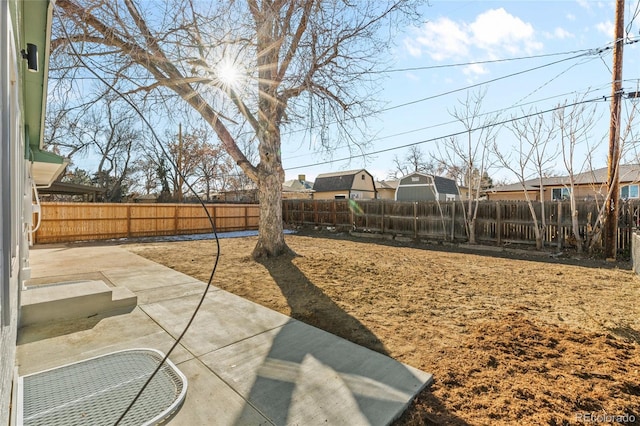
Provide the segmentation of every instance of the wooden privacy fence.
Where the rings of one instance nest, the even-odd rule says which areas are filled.
[[[335,227],[339,229],[397,235],[420,239],[444,241],[468,241],[466,222],[467,202],[398,202],[390,200],[285,200],[283,206],[284,222],[293,225]],[[535,244],[534,222],[527,202],[513,201],[484,201],[479,203],[475,233],[477,243],[500,245],[511,244]],[[537,202],[533,204],[538,220],[545,219],[544,238],[547,247],[551,244],[560,248],[567,245],[572,233],[571,208],[569,201],[544,203],[544,215],[542,215],[542,204]],[[629,250],[632,229],[639,225],[639,213],[640,201],[621,202],[618,232],[618,249]],[[594,200],[577,202],[577,209],[580,234],[586,236],[596,220],[598,207]]]
[[[198,204],[131,204],[109,203],[77,203],[43,202],[41,208],[42,215],[40,225],[35,234],[35,243],[55,243],[75,241],[115,239],[122,238],[210,233],[212,228],[203,208]],[[254,230],[258,228],[259,208],[258,204],[209,204],[206,209],[214,220],[218,232],[245,230]]]

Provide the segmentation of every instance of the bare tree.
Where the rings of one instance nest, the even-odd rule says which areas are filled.
[[[442,145],[439,149],[440,156],[439,161],[445,168],[464,172],[464,182],[467,188],[467,198],[466,221],[470,244],[476,244],[475,228],[481,191],[490,185],[488,170],[491,164],[491,150],[497,135],[496,117],[481,115],[482,104],[486,91],[480,91],[475,93],[468,93],[465,100],[459,101],[460,106],[453,109],[450,114],[462,124],[467,133],[466,138],[451,137],[443,141]]]
[[[232,160],[221,147],[209,143],[205,143],[202,148],[201,154],[197,166],[197,172],[200,177],[200,185],[203,189],[207,201],[210,201],[211,191],[223,191],[226,187],[228,180],[228,176],[232,171],[234,166]]]
[[[554,165],[560,151],[552,142],[556,132],[555,125],[555,115],[546,121],[542,114],[532,115],[528,113],[527,118],[519,120],[514,117],[509,127],[512,132],[517,139],[517,144],[512,146],[508,153],[494,144],[494,152],[501,166],[512,172],[522,187],[534,224],[534,231],[537,249],[542,249],[544,245],[544,237],[546,233],[546,222],[544,192],[544,178]],[[534,176],[538,183],[537,196],[540,207],[540,217],[538,217],[527,183]]]
[[[164,96],[177,95],[210,125],[233,160],[257,186],[260,205],[259,236],[253,257],[278,255],[289,251],[283,236],[281,183],[285,180],[281,157],[281,137],[283,127],[307,116],[310,102],[321,112],[316,118],[328,124],[337,122],[344,131],[345,140],[357,145],[358,140],[352,136],[362,122],[353,119],[368,116],[375,87],[372,83],[380,76],[373,71],[381,64],[391,38],[391,29],[408,18],[415,18],[415,0],[365,0],[354,2],[327,0],[296,1],[292,0],[262,1],[194,2],[190,0],[177,0],[161,3],[126,0],[117,3],[105,0],[57,0],[56,5],[63,15],[65,28],[69,36],[53,40],[53,51],[69,42],[87,58],[98,58],[103,69],[133,96],[157,91]],[[257,144],[259,162],[250,162],[234,135],[233,127],[243,127]]]
[[[636,131],[636,123],[638,112],[638,106],[636,102],[632,102],[631,108],[624,108],[625,117],[621,127],[619,144],[620,158],[625,160],[625,162],[639,163],[638,148],[638,139]],[[612,190],[618,185],[610,185],[604,199],[600,204],[600,200],[596,199],[598,203],[598,213],[592,226],[589,222],[587,229],[587,240],[589,252],[600,249],[602,245],[602,236],[606,219],[606,209],[608,205],[608,201],[613,195]],[[628,176],[620,175],[620,164],[616,169],[616,174],[614,177],[618,182],[623,179],[628,179]]]
[[[402,159],[396,155],[393,158],[394,169],[388,174],[394,178],[398,178],[400,176],[405,176],[411,173],[417,172],[431,174],[436,174],[437,166],[435,161],[432,156],[428,156],[416,145],[412,145]]]
[[[113,100],[106,99],[89,109],[78,111],[68,108],[66,104],[52,109],[48,118],[50,126],[46,138],[47,145],[71,159],[80,156],[89,156],[96,161],[96,168],[93,174],[92,183],[97,186],[106,190],[104,197],[105,201],[120,201],[126,192],[124,184],[132,172],[132,166],[140,139],[140,135],[131,116],[130,112]]]
[[[143,194],[150,195],[156,192],[160,184],[160,180],[158,176],[158,166],[156,161],[150,156],[148,155],[137,159],[134,163],[134,173],[136,177],[135,181],[137,182],[136,188],[140,188]]]
[[[554,112],[558,128],[563,163],[568,174],[568,182],[565,186],[568,190],[571,209],[572,227],[572,234],[575,241],[576,249],[579,253],[583,253],[583,236],[580,230],[577,205],[576,180],[577,175],[588,170],[592,153],[596,146],[589,144],[589,138],[595,125],[595,107],[591,107],[580,100],[569,105],[565,102]],[[586,155],[580,154],[582,161],[577,158],[576,151],[580,148],[586,150]]]
[[[170,167],[168,177],[173,189],[173,197],[179,202],[183,201],[187,183],[192,186],[196,185],[200,178],[199,171],[199,166],[202,160],[203,151],[206,144],[204,131],[200,129],[191,130],[170,135],[171,142],[167,143]]]

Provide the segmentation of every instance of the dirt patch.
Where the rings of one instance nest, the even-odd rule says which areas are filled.
[[[574,424],[601,416],[626,416],[615,419],[640,421],[640,331],[640,280],[631,272],[588,260],[566,264],[541,257],[526,259],[501,258],[490,255],[431,250],[358,241],[290,235],[285,238],[297,255],[255,262],[250,257],[256,238],[221,239],[221,260],[213,285],[348,339],[435,375],[432,389],[422,392],[397,424],[404,425],[439,424]],[[129,244],[128,250],[207,282],[215,247],[211,241]]]

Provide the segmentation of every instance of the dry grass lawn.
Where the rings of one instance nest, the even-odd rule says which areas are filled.
[[[397,424],[405,425],[428,424],[574,424],[584,415],[633,416],[640,422],[640,279],[628,270],[618,269],[603,262],[586,260],[569,264],[543,256],[504,258],[481,254],[467,254],[444,248],[439,251],[410,246],[383,244],[345,238],[323,238],[289,234],[287,242],[297,255],[255,263],[250,257],[256,238],[221,239],[221,260],[213,285],[373,349],[435,375],[432,388],[422,393]],[[126,247],[133,252],[207,282],[215,247],[212,241],[139,243]]]

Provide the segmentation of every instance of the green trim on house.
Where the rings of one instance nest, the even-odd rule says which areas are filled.
[[[46,110],[48,73],[50,41],[50,30],[53,5],[47,0],[30,0],[20,2],[19,7],[24,23],[20,29],[19,41],[21,45],[17,47],[18,53],[27,48],[27,42],[36,45],[38,50],[38,72],[28,70],[26,59],[20,61],[23,90],[23,112],[26,150],[24,158],[33,163],[32,169],[38,170],[36,184],[48,186],[53,182],[64,169],[68,163],[68,159],[53,153],[43,150],[44,121]],[[51,164],[60,165],[52,168]]]

